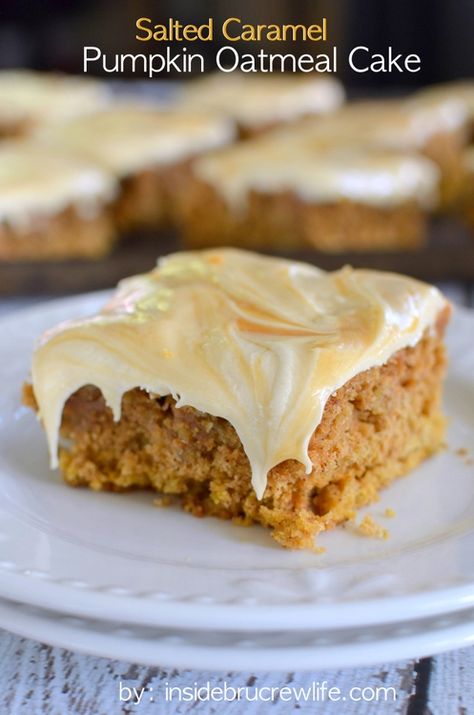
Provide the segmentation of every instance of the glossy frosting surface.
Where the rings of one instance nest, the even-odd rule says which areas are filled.
[[[35,350],[32,368],[33,386],[48,439],[53,467],[57,464],[58,433],[64,402],[79,388],[90,383],[100,388],[116,419],[120,419],[121,399],[125,391],[139,386],[153,395],[173,395],[182,404],[228,420],[238,433],[251,466],[253,487],[260,499],[266,487],[268,470],[286,459],[296,459],[312,471],[307,451],[310,437],[321,420],[325,404],[331,394],[358,373],[387,361],[397,350],[417,343],[426,329],[433,324],[446,301],[437,289],[401,275],[346,268],[330,274],[308,265],[232,249],[219,250],[173,254],[161,260],[155,270],[123,281],[110,301],[97,316],[61,324],[44,335]]]

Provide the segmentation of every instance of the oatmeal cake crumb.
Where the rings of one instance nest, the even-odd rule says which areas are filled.
[[[161,508],[165,508],[169,506],[173,503],[173,498],[169,495],[159,495],[158,497],[154,498],[153,503],[154,506]]]
[[[385,528],[380,525],[375,521],[371,515],[366,515],[358,525],[358,532],[362,535],[385,540],[389,538],[389,531]]]

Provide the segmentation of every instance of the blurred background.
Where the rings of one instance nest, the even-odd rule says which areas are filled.
[[[384,52],[390,44],[396,52],[415,52],[422,57],[422,70],[418,73],[367,74],[360,75],[348,69],[346,62],[341,62],[340,77],[350,89],[365,88],[406,88],[459,78],[474,76],[474,54],[472,50],[472,28],[474,24],[474,0],[432,0],[428,3],[417,0],[270,0],[160,0],[76,0],[0,0],[0,68],[21,66],[47,70],[52,69],[78,73],[82,71],[83,45],[97,45],[105,52],[160,52],[160,44],[151,42],[146,45],[135,40],[135,20],[141,16],[151,17],[154,23],[166,22],[169,17],[199,24],[213,17],[218,25],[228,16],[236,16],[247,22],[304,23],[318,22],[321,17],[328,17],[330,39],[325,49],[324,43],[314,43],[314,53],[328,51],[330,45],[336,44],[342,58],[356,45],[364,44],[374,52]],[[219,39],[213,43],[194,43],[193,48],[205,55],[207,67],[212,68],[212,61],[218,47],[227,43]],[[246,52],[257,51],[266,43],[235,43],[236,48]],[[278,43],[278,51],[309,51],[296,43]],[[162,75],[159,79],[187,79],[187,75]],[[272,50],[276,52],[275,43],[268,43]]]
[[[159,0],[0,0],[0,70],[19,67],[82,75],[84,46],[97,46],[107,57],[107,64],[112,67],[114,54],[162,54],[167,47],[177,53],[186,46],[189,52],[198,52],[204,56],[206,69],[212,72],[218,49],[231,43],[222,36],[220,29],[225,18],[238,17],[245,23],[318,24],[326,16],[328,28],[328,42],[272,42],[264,41],[232,43],[240,53],[256,54],[262,49],[267,52],[301,54],[329,53],[337,45],[339,58],[339,78],[345,86],[349,99],[368,97],[375,98],[404,93],[434,84],[474,77],[474,53],[472,49],[472,29],[474,25],[474,0],[337,0]],[[153,231],[135,236],[121,235],[121,241],[107,257],[96,261],[42,262],[0,262],[0,295],[47,294],[53,286],[55,292],[77,292],[110,286],[127,274],[147,270],[153,265],[157,255],[181,247],[179,231]],[[427,280],[462,280],[463,302],[474,302],[474,229],[464,224],[460,210],[458,215],[428,215],[428,243],[415,254],[397,249],[390,254],[378,251],[341,254],[321,253],[297,257],[317,261],[321,267],[331,270],[344,262],[417,275]],[[137,33],[136,22],[139,17],[149,17],[153,24],[167,24],[170,18],[198,25],[214,19],[216,30],[214,42],[140,42],[134,38]],[[100,72],[100,63],[93,63],[90,72],[112,81],[117,96],[128,95],[165,100],[177,96],[175,80],[188,81],[189,73],[159,74],[154,82],[139,74],[120,75]],[[368,72],[361,74],[351,70],[347,58],[351,50],[358,45],[367,46],[371,54],[380,53],[385,56],[389,47],[405,56],[413,52],[421,57],[421,70],[417,72]],[[463,147],[458,151],[457,162],[463,161]]]

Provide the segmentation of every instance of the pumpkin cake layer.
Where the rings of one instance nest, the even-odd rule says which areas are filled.
[[[52,468],[59,464],[67,482],[99,489],[152,488],[166,495],[176,495],[188,511],[268,525],[281,545],[298,548],[311,547],[314,535],[350,517],[358,506],[376,498],[378,489],[441,447],[443,432],[440,398],[444,361],[442,334],[450,308],[437,288],[394,274],[345,268],[330,274],[308,265],[230,249],[212,251],[181,253],[163,258],[152,272],[123,281],[108,303],[94,316],[62,323],[44,334],[33,355],[32,386],[26,389],[25,401],[36,409],[47,434]]]
[[[467,148],[464,159],[465,175],[462,195],[459,204],[460,212],[470,227],[474,228],[474,146]]]

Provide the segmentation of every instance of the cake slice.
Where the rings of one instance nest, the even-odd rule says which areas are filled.
[[[148,488],[178,499],[185,510],[199,516],[210,515],[269,527],[275,539],[286,548],[313,548],[315,535],[353,517],[356,509],[376,499],[380,489],[442,447],[445,426],[439,403],[445,366],[443,334],[450,306],[436,288],[396,274],[346,268],[329,274],[309,265],[228,249],[183,253],[163,258],[153,272],[123,281],[107,305],[94,317],[63,323],[45,334],[34,350],[31,385],[26,386],[24,400],[38,412],[48,438],[52,467],[59,465],[67,484],[101,490]]]
[[[436,206],[438,195],[439,171],[433,162],[424,157],[371,146],[359,146],[354,142],[345,143],[319,131],[318,125],[285,129],[235,145],[197,159],[176,186],[174,214],[187,248],[203,248],[224,245],[255,249],[297,250],[311,247],[325,252],[411,250],[423,245],[426,234],[427,214]]]

